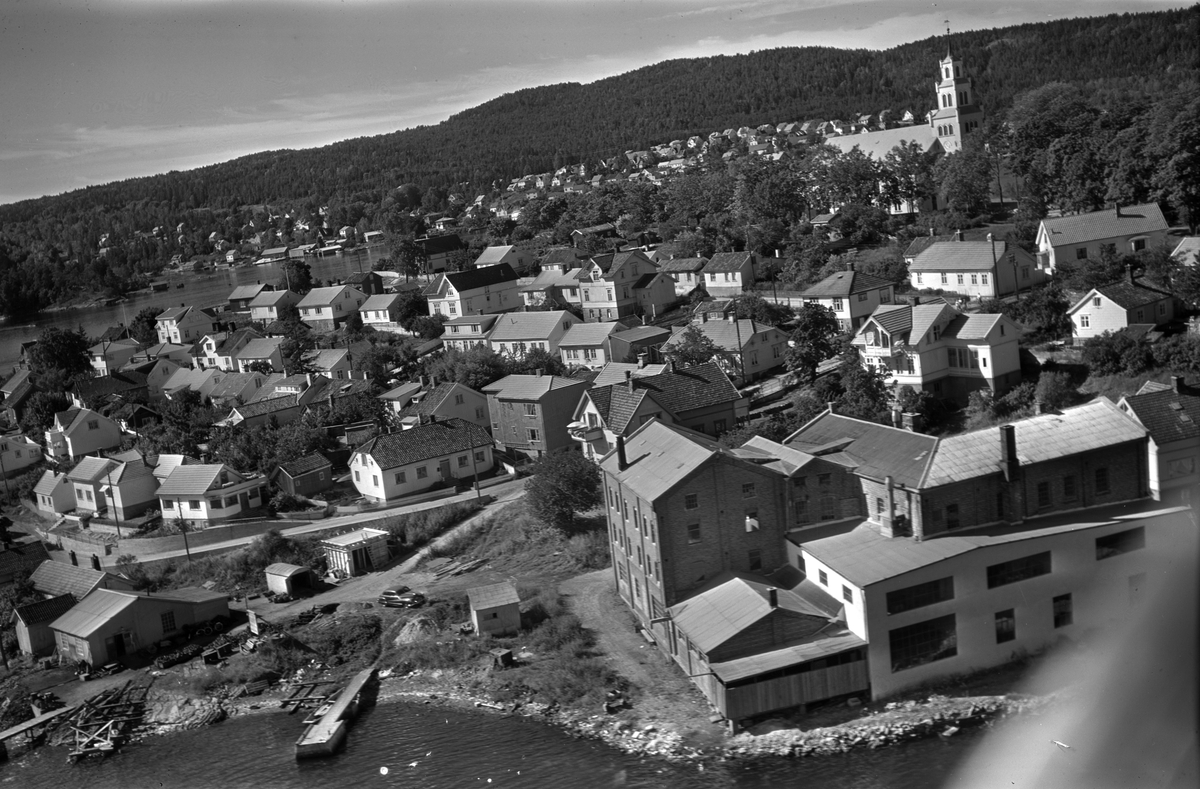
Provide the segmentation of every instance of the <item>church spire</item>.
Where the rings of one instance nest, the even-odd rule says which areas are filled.
[[[943,21],[946,26],[946,45],[947,49],[946,56],[946,60],[952,60],[950,23],[948,19]]]

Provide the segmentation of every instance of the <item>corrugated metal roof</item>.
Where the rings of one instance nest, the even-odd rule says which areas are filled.
[[[467,593],[471,610],[475,611],[520,603],[519,596],[515,587],[509,582],[505,581],[485,586],[469,589]]]
[[[1052,247],[1098,241],[1121,236],[1164,231],[1169,227],[1158,204],[1150,204],[1120,207],[1079,215],[1043,219],[1042,224],[1048,233]]]
[[[896,483],[908,487],[918,487],[937,447],[937,438],[897,428],[826,412],[793,434],[784,442],[787,446],[837,462],[843,462],[841,458],[818,450],[833,445],[844,445],[839,453],[852,460],[858,473],[881,480],[890,475]]]
[[[287,578],[308,573],[309,571],[307,567],[285,563],[275,563],[268,565],[265,569],[265,574],[269,576],[275,576]]]
[[[626,439],[626,455],[629,465],[623,470],[618,469],[618,459],[615,451],[609,453],[601,462],[601,467],[647,501],[654,501],[689,476],[722,450],[716,440],[699,433],[663,423],[656,419],[646,423]]]
[[[59,617],[51,623],[50,628],[78,637],[86,638],[114,617],[134,604],[138,594],[101,589],[95,589],[67,612]]]
[[[1105,448],[1145,438],[1147,431],[1104,396],[1088,403],[1064,410],[1059,414],[1043,414],[1013,423],[1018,455],[1022,465],[1044,462],[1072,455]],[[920,487],[935,487],[1000,472],[1001,427],[997,426],[940,439]]]
[[[58,595],[69,594],[80,600],[97,587],[102,586],[108,577],[107,573],[65,563],[48,560],[38,565],[30,577],[30,582],[39,593],[47,595]]]
[[[368,528],[364,528],[352,532],[327,538],[320,541],[324,544],[341,547],[348,547],[361,543],[374,541],[383,538],[387,538],[388,532],[376,529]]]
[[[867,643],[842,626],[832,630],[824,631],[810,640],[780,649],[721,663],[710,664],[709,668],[725,683],[744,679],[858,648],[866,647]]]
[[[588,382],[563,376],[514,374],[505,377],[484,387],[483,392],[495,394],[498,398],[506,400],[538,400],[549,391],[569,387],[581,387],[580,392],[587,388]]]

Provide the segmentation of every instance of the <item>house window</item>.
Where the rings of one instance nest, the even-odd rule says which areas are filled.
[[[894,672],[955,656],[957,652],[957,640],[955,616],[952,614],[934,619],[895,629],[889,632],[889,643],[891,659],[891,667]]]
[[[477,463],[481,463],[485,462],[485,453],[482,451],[478,451],[474,453],[474,458]]]
[[[536,403],[527,403],[523,405],[524,414],[527,416],[537,416],[537,407]]]
[[[162,630],[164,634],[172,632],[176,630],[175,612],[169,611],[161,614],[160,620],[161,622]]]
[[[189,510],[200,510],[200,500],[189,500]]]
[[[356,469],[354,473],[355,479],[356,483],[357,482],[361,481],[360,472]]]
[[[1082,314],[1079,316],[1080,328],[1090,328],[1090,315],[1086,314]]]
[[[378,475],[372,475],[372,484],[373,486],[378,487],[379,483],[379,479]]]
[[[946,528],[949,530],[958,528],[961,524],[959,514],[959,507],[958,503],[951,503],[946,506]]]
[[[1073,614],[1072,597],[1070,593],[1062,595],[1056,596],[1052,599],[1053,609],[1053,627],[1058,628],[1073,624]]]
[[[989,589],[1025,580],[1050,573],[1052,568],[1051,561],[1051,553],[1048,551],[1004,562],[987,567],[987,584]]]
[[[1051,500],[1050,485],[1049,481],[1042,481],[1037,484],[1037,505],[1039,509],[1045,509],[1051,507]]]
[[[540,434],[539,430],[530,428],[531,429],[527,429],[527,438],[529,442],[540,442]]]
[[[1086,260],[1088,256],[1087,247],[1080,247],[1075,250],[1075,255],[1077,260]]]
[[[99,425],[99,420],[89,420],[87,424],[87,430],[94,430],[98,429]]]
[[[726,420],[722,419],[718,419],[713,421],[713,431],[714,435],[718,435],[726,431]]]
[[[1136,527],[1136,528],[1115,533],[1096,539],[1096,559],[1101,560],[1143,549],[1145,545],[1145,532],[1144,527]]]
[[[752,549],[748,551],[748,567],[751,572],[761,571],[763,566],[762,562],[761,549]]]
[[[941,284],[944,285],[948,284],[948,277],[947,273],[942,272],[940,277],[941,281]]]
[[[685,495],[684,505],[687,510],[698,509],[698,494],[691,493]]]
[[[485,415],[485,409],[482,407],[477,407],[475,410],[475,414],[477,419],[483,419]]]
[[[394,478],[395,484],[400,485],[406,483],[406,472],[402,471],[396,473]]]
[[[878,515],[883,513],[884,509],[884,499],[881,497],[876,497],[876,514]]]
[[[1103,467],[1095,469],[1095,488],[1097,494],[1106,494],[1110,492],[1109,479],[1108,471],[1106,467]]]
[[[428,476],[428,470],[426,466],[422,466],[416,468],[416,479],[426,479]]]
[[[896,614],[941,602],[954,599],[954,588],[953,577],[943,578],[888,592],[886,596],[886,610],[889,615]]]
[[[828,586],[828,577],[826,571],[823,569],[818,569],[818,579],[820,584]]]
[[[852,590],[848,586],[844,585],[842,587],[842,596],[845,601],[850,603],[854,603]]]
[[[1022,266],[1021,269],[1021,276],[1022,280],[1029,280],[1030,276],[1030,270],[1029,266]]]
[[[1146,239],[1135,239],[1133,242],[1133,251],[1136,252],[1144,250],[1146,247]]]
[[[455,405],[462,405],[464,401],[464,395],[460,394],[455,395]]]
[[[973,285],[977,285],[978,283],[978,275],[976,274],[971,274],[971,284]]]
[[[841,298],[833,298],[833,311],[842,311],[843,307],[843,302]]]
[[[868,295],[865,293],[858,293],[857,296],[857,302],[864,302],[868,300]]]
[[[1063,497],[1065,501],[1074,501],[1077,496],[1077,492],[1076,481],[1073,475],[1069,475],[1062,478]]]
[[[751,482],[742,484],[742,494],[743,498],[750,498],[756,496],[755,487],[755,483]]]
[[[465,455],[459,456],[457,460],[459,468],[463,468],[467,466],[468,462],[468,457]]]
[[[1015,639],[1015,613],[1014,609],[1009,609],[995,613],[995,631],[996,643],[1004,643]]]
[[[964,283],[964,275],[962,274],[957,274],[956,276],[956,280],[958,285],[963,285]]]
[[[988,273],[984,273],[980,275],[981,277],[981,284],[985,286],[989,284],[988,277]]]
[[[695,544],[700,542],[701,538],[700,524],[696,523],[687,525],[688,541],[689,544]]]

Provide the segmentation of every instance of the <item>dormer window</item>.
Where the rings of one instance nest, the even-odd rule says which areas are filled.
[[[940,326],[935,324],[932,328],[932,338],[935,342],[940,339]]]

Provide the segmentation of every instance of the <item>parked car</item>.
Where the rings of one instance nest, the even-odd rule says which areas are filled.
[[[410,592],[410,588],[406,586],[400,586],[388,589],[381,593],[377,602],[386,607],[404,607],[404,604],[400,602],[402,596]]]
[[[400,607],[413,608],[421,607],[426,601],[426,597],[421,592],[409,591],[402,594],[398,597],[398,604]]]

